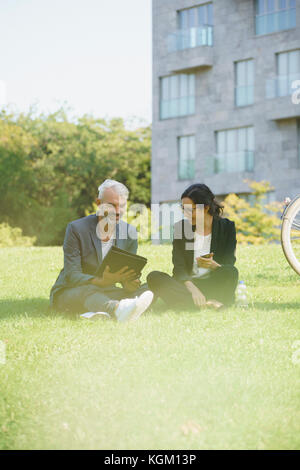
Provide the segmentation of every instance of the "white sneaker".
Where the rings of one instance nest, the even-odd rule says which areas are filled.
[[[148,290],[143,293],[137,298],[136,309],[133,313],[130,319],[130,321],[136,321],[140,316],[143,313],[148,309],[151,304],[153,300],[154,296],[153,292],[149,290]]]
[[[87,312],[80,315],[81,318],[86,319],[93,321],[96,321],[102,319],[108,319],[112,317],[106,312]]]
[[[139,318],[141,314],[145,312],[150,305],[153,299],[153,292],[148,290],[141,294],[140,296],[133,299],[123,299],[119,302],[119,306],[117,308],[115,312],[116,317],[119,322],[131,321],[135,321]]]

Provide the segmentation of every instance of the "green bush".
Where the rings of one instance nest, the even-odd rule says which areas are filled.
[[[36,240],[36,237],[30,237],[22,235],[22,230],[18,227],[12,227],[7,223],[5,222],[0,224],[0,247],[4,247],[25,246],[33,246]]]
[[[264,198],[266,193],[274,189],[267,181],[256,182],[256,181],[245,180],[255,196],[255,202],[253,206],[249,202],[233,193],[229,194],[223,202],[224,208],[224,216],[235,222],[237,234],[237,242],[243,244],[253,244],[257,245],[280,240],[280,230],[281,222],[279,215],[283,207],[282,203],[277,202],[273,202],[269,204],[264,204]]]

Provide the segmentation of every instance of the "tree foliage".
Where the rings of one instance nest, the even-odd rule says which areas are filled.
[[[256,181],[246,180],[255,197],[255,202],[252,206],[249,202],[233,193],[229,194],[223,202],[224,208],[224,215],[235,222],[237,234],[237,242],[244,244],[250,243],[253,244],[260,244],[277,240],[280,241],[280,219],[279,214],[283,207],[282,203],[276,202],[265,204],[264,201],[266,194],[273,189],[269,182],[265,181]]]
[[[99,119],[85,115],[75,122],[68,120],[65,110],[60,108],[55,114],[34,116],[30,113],[16,115],[3,111],[0,115],[0,174],[1,196],[0,207],[1,221],[9,223],[13,227],[20,227],[27,236],[37,236],[37,244],[44,245],[61,244],[67,223],[71,220],[84,216],[86,211],[91,211],[97,195],[97,187],[107,178],[113,178],[124,183],[130,189],[130,198],[136,202],[150,205],[150,165],[151,131],[150,127],[142,127],[135,130],[126,129],[124,121],[118,118],[109,120]]]

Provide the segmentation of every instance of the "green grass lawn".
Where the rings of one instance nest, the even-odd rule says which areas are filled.
[[[280,245],[253,247],[239,247],[237,254],[240,276],[247,284],[251,300],[250,307],[244,310],[236,306],[220,312],[205,309],[197,312],[165,310],[161,304],[149,311],[137,323],[121,324],[109,321],[95,323],[48,312],[49,291],[62,265],[62,248],[9,248],[0,250],[1,270],[0,339],[6,347],[6,364],[0,364],[0,449],[237,449],[300,449],[300,350],[300,279],[289,267],[283,256]],[[171,272],[171,247],[143,245],[138,252],[150,258],[145,274],[154,269]]]

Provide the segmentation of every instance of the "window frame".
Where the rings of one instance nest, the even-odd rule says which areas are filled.
[[[255,148],[255,130],[253,125],[248,125],[234,128],[215,130],[215,140],[216,156],[224,156],[225,162],[227,159],[227,155],[232,154],[237,154],[244,151],[253,153],[253,158],[254,160]],[[220,171],[214,171],[214,174],[223,173],[249,172],[254,171],[254,162],[253,164],[253,170],[248,170],[247,168],[241,169],[243,170],[238,169],[234,171],[228,170],[229,167],[228,164],[224,165],[224,169]],[[234,131],[235,133],[234,139],[235,143],[234,145],[235,149],[234,151],[228,151],[228,138],[229,132],[231,132]],[[241,137],[240,133],[242,130],[246,131],[245,140],[246,138],[246,148],[239,149],[239,140]],[[221,135],[221,133],[224,133],[224,146],[225,150],[221,152],[219,150],[219,138]],[[251,139],[248,133],[250,128],[252,131],[252,136]],[[253,145],[248,145],[251,143]]]
[[[275,95],[278,99],[278,97],[290,96],[293,92],[293,91],[289,85],[290,81],[296,79],[294,80],[300,79],[300,48],[297,49],[294,49],[286,51],[282,51],[275,54],[276,70],[276,90]],[[298,62],[297,66],[299,70],[291,74],[290,69],[290,54],[294,53],[297,52],[298,58]],[[279,73],[280,59],[285,56],[286,58],[286,74]],[[280,91],[280,87],[284,88],[288,91],[284,92]],[[293,75],[299,76],[299,78],[292,79]],[[285,78],[285,83],[280,81]]]
[[[195,177],[195,172],[196,150],[196,134],[185,134],[187,135],[182,135],[177,137],[177,180],[180,181],[193,180]],[[187,161],[188,162],[193,161],[194,163],[194,173],[192,177],[187,176],[183,177],[180,176],[180,165],[183,161]],[[184,160],[181,156],[181,144],[180,146],[181,139],[183,139],[186,138],[188,143],[188,150],[187,155],[188,153],[188,158]],[[194,142],[193,144],[194,150],[194,154],[192,158],[190,158],[190,140],[192,137]]]
[[[214,26],[213,4],[212,0],[207,2],[199,5],[195,5],[190,7],[177,10],[177,29],[189,29],[194,27],[197,28],[203,26]],[[205,22],[200,24],[199,19],[199,9],[204,7],[205,11]],[[194,20],[195,24],[192,26],[190,26],[189,17],[191,9],[194,11]],[[182,28],[181,26],[182,22],[181,19],[181,15],[186,15],[187,15],[185,23],[186,23],[186,27]],[[208,22],[210,16],[213,18],[211,23]]]
[[[255,63],[253,58],[247,58],[249,59],[244,59],[235,61],[234,64],[234,78],[235,82],[234,87],[234,97],[235,107],[239,107],[237,108],[248,106],[252,106],[254,103],[255,71]],[[252,101],[247,100],[247,103],[243,104],[238,104],[237,95],[237,89],[242,87],[246,87],[248,88],[252,87]],[[246,65],[246,71],[245,75],[246,79],[246,85],[238,85],[238,65],[243,63],[247,64]],[[252,76],[250,82],[252,81],[252,83],[249,83],[249,79],[248,66],[251,61],[252,65]]]
[[[159,78],[159,116],[160,120],[163,120],[184,117],[194,115],[196,110],[196,73],[181,73],[177,74],[167,75]],[[168,102],[170,107],[170,103],[177,101],[177,114],[173,114],[172,112],[167,113],[167,117],[163,117],[162,109],[163,103]],[[185,99],[184,106],[186,106],[187,110],[186,112],[180,112],[180,107],[181,103],[177,100],[183,100],[181,99]],[[172,80],[175,84],[175,78],[176,80],[176,87],[174,84],[173,89],[176,88],[175,96],[172,96],[171,89]],[[168,99],[163,99],[164,94],[167,89]],[[181,91],[185,89],[186,94],[181,95]],[[181,81],[184,81],[184,87]],[[191,103],[191,99],[193,99],[192,105]],[[193,108],[190,111],[189,108]]]
[[[271,11],[269,4],[270,0],[254,0],[255,32],[255,36],[259,36],[276,33],[287,30],[293,29],[297,27],[296,18],[296,9],[297,7],[296,2],[292,4],[293,0],[286,0],[286,7],[280,7],[282,0],[273,0],[274,7]],[[272,30],[269,30],[268,19],[270,24],[271,15],[277,15],[282,14],[285,12],[287,16],[286,21],[290,26],[280,28],[279,25],[275,30],[275,26]],[[266,17],[267,23],[266,21],[265,29],[260,34],[258,31],[258,20],[263,17]],[[287,13],[293,11],[291,10],[295,10],[295,17],[294,24],[290,25],[291,23],[291,18]],[[263,10],[261,13],[260,11],[259,3],[263,5]],[[280,17],[277,21],[278,25],[280,24]]]

